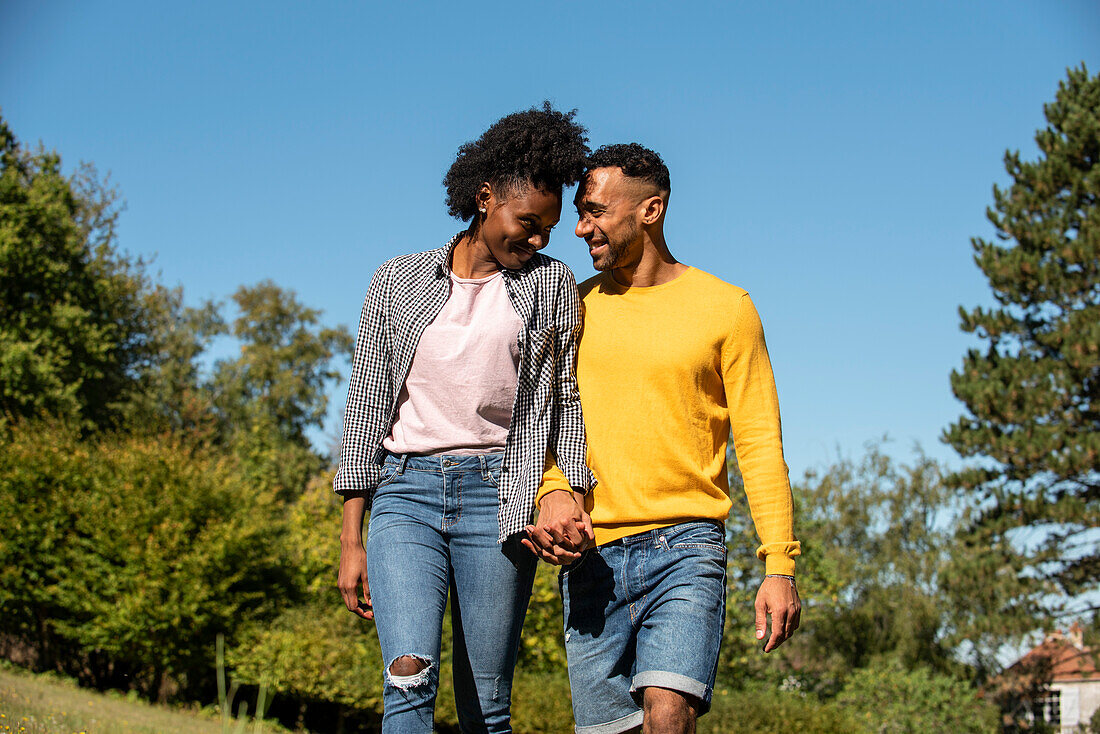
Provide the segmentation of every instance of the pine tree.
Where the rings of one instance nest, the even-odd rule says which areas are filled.
[[[1100,77],[1090,77],[1084,64],[1060,82],[1055,101],[1043,107],[1048,125],[1036,133],[1039,160],[1024,162],[1018,152],[1006,152],[1005,167],[1014,182],[1006,190],[994,186],[994,206],[986,212],[997,233],[997,241],[972,240],[976,263],[988,278],[997,306],[960,311],[962,329],[983,339],[986,348],[969,350],[960,369],[950,376],[954,395],[966,405],[967,413],[945,431],[944,438],[961,456],[975,460],[952,479],[972,501],[970,520],[959,542],[987,551],[955,571],[954,583],[970,602],[959,623],[971,626],[971,639],[1009,637],[1034,628],[1041,615],[1067,610],[1066,602],[1100,588],[1100,422]]]

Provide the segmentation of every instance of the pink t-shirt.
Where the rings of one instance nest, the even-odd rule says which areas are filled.
[[[502,274],[498,272],[485,278],[465,279],[451,274],[451,291],[442,310],[422,334],[406,380],[398,399],[397,419],[382,446],[393,453],[432,454],[478,454],[499,451],[505,448],[516,391],[519,356],[518,335],[523,325],[509,298]]]

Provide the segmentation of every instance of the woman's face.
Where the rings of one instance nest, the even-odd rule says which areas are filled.
[[[561,211],[561,194],[547,192],[534,186],[520,187],[504,191],[501,197],[486,183],[478,196],[478,206],[485,209],[484,219],[477,236],[487,247],[490,255],[504,269],[519,269],[539,250],[547,246],[552,228],[558,223]]]

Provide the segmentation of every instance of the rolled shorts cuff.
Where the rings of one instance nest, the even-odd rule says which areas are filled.
[[[644,712],[639,710],[618,719],[608,722],[600,724],[585,726],[579,726],[575,727],[576,734],[618,734],[639,726],[643,723]]]
[[[633,678],[630,691],[636,698],[640,689],[647,687],[657,687],[671,690],[693,696],[702,702],[704,711],[709,709],[711,694],[710,686],[687,676],[671,672],[656,670],[639,672]]]

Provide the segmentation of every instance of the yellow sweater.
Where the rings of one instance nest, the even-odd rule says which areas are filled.
[[[756,554],[765,561],[766,573],[792,574],[800,547],[793,534],[792,499],[782,447],[778,400],[760,319],[746,291],[692,267],[671,282],[651,287],[625,288],[604,272],[580,285],[585,325],[578,353],[577,376],[588,439],[588,463],[599,481],[588,500],[598,546],[631,534],[695,519],[725,520],[731,506],[726,468],[726,448],[731,429],[751,513],[761,544]],[[549,465],[539,495],[569,486],[560,471]]]

